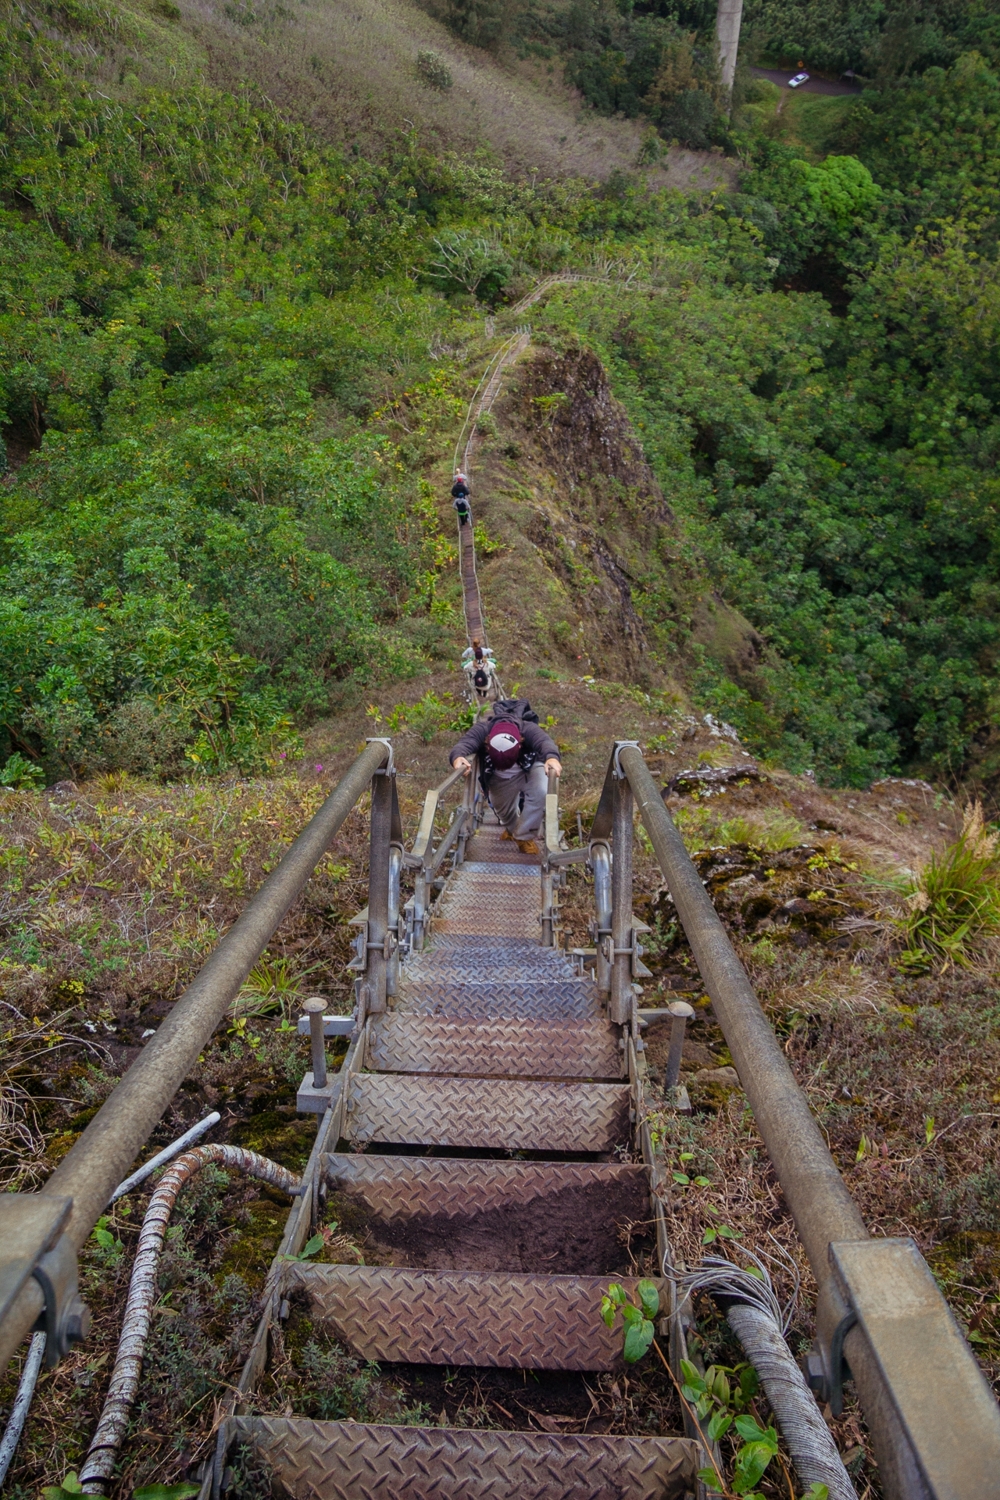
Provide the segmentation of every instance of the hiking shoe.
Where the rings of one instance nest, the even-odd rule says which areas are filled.
[[[535,840],[531,839],[525,840],[517,840],[517,847],[522,854],[534,856],[539,856],[540,851],[538,845]]]
[[[508,829],[504,828],[500,836],[500,841],[513,841],[513,835]]]

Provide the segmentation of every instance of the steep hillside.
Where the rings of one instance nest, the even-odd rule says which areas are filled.
[[[612,173],[636,170],[644,131],[637,121],[598,117],[558,68],[532,66],[508,50],[500,56],[469,44],[409,0],[303,0],[293,8],[265,0],[130,0],[107,13],[78,6],[52,8],[46,30],[73,43],[81,32],[97,33],[100,48],[88,61],[105,88],[128,97],[138,82],[171,87],[202,82],[264,98],[325,141],[366,156],[381,155],[412,131],[423,145],[438,151],[481,152],[519,176],[574,177],[601,182]],[[646,166],[654,185],[702,189],[733,181],[732,167],[713,153],[679,148]]]

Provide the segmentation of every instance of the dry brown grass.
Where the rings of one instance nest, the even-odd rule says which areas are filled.
[[[180,0],[184,24],[204,49],[211,81],[230,89],[249,82],[327,141],[376,153],[412,127],[430,147],[468,152],[485,146],[515,174],[604,180],[613,170],[634,171],[644,129],[638,122],[600,118],[584,107],[577,92],[530,66],[505,65],[484,51],[468,46],[409,0],[313,0],[290,9],[246,0],[238,5],[217,0]],[[649,177],[653,185],[706,188],[731,177],[731,164],[716,155],[676,149]],[[446,91],[430,88],[417,77],[416,60],[420,51],[435,52],[451,74],[454,85]],[[264,19],[245,25],[233,17],[255,13]]]

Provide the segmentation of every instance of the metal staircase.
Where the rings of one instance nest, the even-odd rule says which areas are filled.
[[[401,963],[393,1008],[368,1016],[343,1083],[342,1150],[325,1153],[317,1164],[324,1191],[362,1217],[382,1265],[285,1264],[280,1297],[304,1299],[313,1324],[367,1360],[529,1370],[610,1371],[621,1367],[621,1333],[608,1331],[600,1317],[623,1207],[634,1222],[653,1217],[647,1170],[633,1163],[635,1103],[622,1029],[609,1021],[596,985],[562,951],[540,945],[540,867],[500,840],[500,826],[480,826],[434,907],[430,945]],[[254,1445],[295,1500],[377,1496],[401,1500],[524,1500],[669,1500],[695,1491],[699,1445],[682,1437],[619,1437],[381,1426],[247,1415],[233,1419],[231,1435]],[[523,1151],[542,1159],[510,1160]]]

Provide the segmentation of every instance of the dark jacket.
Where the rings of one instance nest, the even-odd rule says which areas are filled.
[[[456,481],[452,488],[451,493],[454,500],[467,498],[470,492],[468,486],[462,481]]]
[[[514,715],[501,714],[487,719],[481,719],[463,734],[450,753],[449,760],[452,765],[458,756],[464,756],[471,760],[476,756],[480,757],[480,777],[483,787],[487,788],[495,770],[491,758],[484,748],[488,734],[498,718],[516,720]],[[548,733],[536,723],[520,722],[523,739],[517,766],[522,771],[528,771],[537,761],[559,756],[558,746]]]

